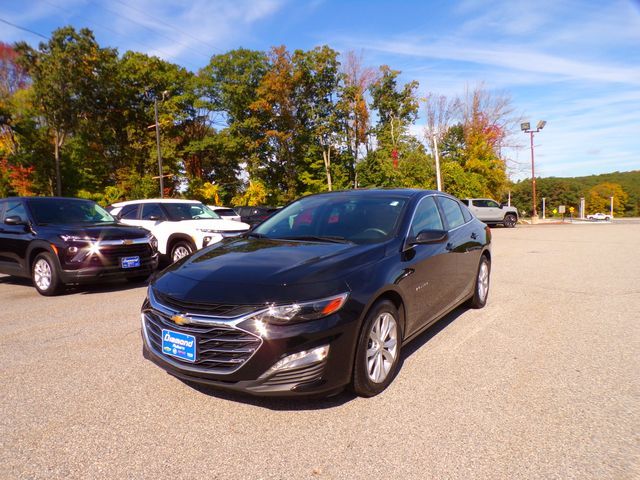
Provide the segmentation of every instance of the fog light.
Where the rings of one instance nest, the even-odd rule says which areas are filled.
[[[209,246],[208,245],[211,241],[211,237],[207,236],[208,237],[204,237],[203,242],[203,247]]]
[[[275,363],[268,371],[264,373],[261,377],[266,377],[277,371],[287,370],[319,362],[323,360],[328,356],[330,345],[325,345],[316,348],[295,353],[284,358]]]
[[[72,246],[68,248],[68,253],[73,255],[77,253],[78,252],[78,248],[76,246]]]

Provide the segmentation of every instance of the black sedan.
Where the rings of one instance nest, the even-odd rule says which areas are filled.
[[[398,369],[401,347],[447,313],[466,302],[473,308],[482,308],[487,300],[491,260],[489,227],[476,219],[460,201],[440,192],[417,190],[356,190],[307,196],[290,204],[243,237],[225,240],[174,264],[151,283],[142,310],[143,355],[173,375],[187,381],[255,394],[270,395],[334,394],[348,385],[360,396],[373,396],[387,388]]]

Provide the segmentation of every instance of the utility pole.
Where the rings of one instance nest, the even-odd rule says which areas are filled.
[[[610,198],[610,213],[611,219],[613,219],[614,207],[614,198],[612,195]]]
[[[546,218],[545,213],[546,215],[546,199],[544,196],[542,199],[542,218],[544,219]]]
[[[440,170],[439,154],[437,142],[437,135],[435,134],[433,135],[434,147],[435,158],[436,170],[437,190],[442,191],[441,173]]]
[[[156,134],[157,152],[158,160],[159,176],[160,194],[160,198],[163,198],[164,186],[163,178],[162,157],[160,142],[160,135],[158,115],[158,100],[156,96],[154,99],[155,127]]]
[[[158,162],[159,174],[160,194],[160,198],[163,198],[164,188],[162,155],[160,141],[160,134],[158,112],[158,99],[156,94],[154,97],[154,108],[155,124],[156,138],[157,150]],[[162,92],[162,96],[161,101],[165,101],[165,96],[169,96],[169,92],[165,90]]]

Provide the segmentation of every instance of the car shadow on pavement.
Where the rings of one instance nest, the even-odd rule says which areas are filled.
[[[123,291],[143,287],[147,285],[147,281],[133,282],[115,280],[111,280],[100,283],[67,286],[66,288],[59,296],[78,294],[92,294],[119,291]],[[0,276],[0,284],[4,284],[28,287],[37,295],[36,290],[31,279],[27,278],[11,276]]]
[[[296,397],[292,398],[264,397],[256,397],[246,394],[222,390],[205,385],[185,381],[181,381],[187,386],[206,395],[229,401],[247,404],[266,409],[280,411],[291,411],[320,410],[338,407],[357,398],[358,397],[347,389],[333,396],[327,397]],[[398,371],[401,371],[403,363],[407,359],[469,309],[465,307],[458,307],[431,326],[402,348],[402,354]]]
[[[109,281],[109,282],[90,284],[71,286],[67,288],[67,294],[93,294],[117,291],[124,291],[148,286],[148,281],[131,282],[123,281]]]
[[[400,367],[399,371],[402,367],[402,363],[438,334],[445,329],[459,317],[468,311],[470,309],[464,306],[460,306],[449,313],[429,327],[406,345],[402,347],[402,354]]]
[[[251,405],[258,407],[276,411],[290,411],[321,410],[340,406],[356,398],[356,395],[346,390],[330,397],[305,396],[297,397],[260,397],[236,392],[221,390],[205,385],[184,381],[185,385],[206,395],[224,400]]]

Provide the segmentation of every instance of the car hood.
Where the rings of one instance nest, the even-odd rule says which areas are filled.
[[[197,302],[216,302],[250,304],[259,304],[271,301],[301,301],[344,292],[348,287],[343,279],[352,272],[380,259],[385,253],[385,244],[367,245],[246,238],[226,239],[212,247],[198,252],[188,258],[169,267],[153,283],[153,287],[165,294],[184,301]]]
[[[248,224],[232,220],[218,219],[200,219],[196,220],[184,220],[180,221],[180,227],[183,227],[195,230],[198,229],[206,229],[224,231],[244,231],[250,228]]]
[[[101,240],[133,239],[143,237],[150,232],[140,227],[121,224],[111,224],[109,225],[78,225],[38,227],[38,229],[55,231],[59,235],[71,235],[75,236],[97,238]]]

